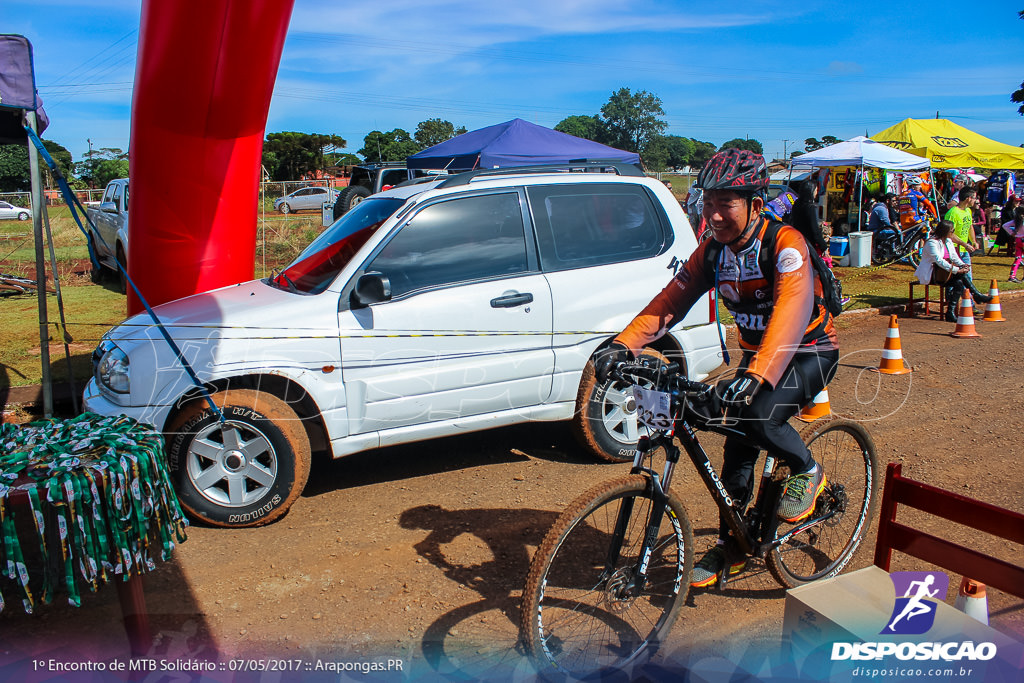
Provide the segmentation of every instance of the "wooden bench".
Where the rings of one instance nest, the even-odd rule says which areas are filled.
[[[935,315],[941,318],[944,315],[946,302],[945,299],[945,286],[936,284],[932,285],[927,284],[923,285],[916,279],[909,282],[909,287],[908,298],[905,312],[908,317],[917,317],[915,305],[918,302],[924,302],[924,315],[932,315],[930,307],[934,300],[930,299],[929,288],[933,287],[937,288],[939,292],[938,305],[938,311]],[[924,294],[923,300],[915,298],[915,286],[923,286]]]
[[[893,549],[1024,599],[1024,568],[917,530],[896,521],[898,506],[904,505],[1017,544],[1024,544],[1024,515],[906,478],[901,476],[901,465],[890,463],[887,468],[882,497],[874,562],[881,569],[888,571]]]

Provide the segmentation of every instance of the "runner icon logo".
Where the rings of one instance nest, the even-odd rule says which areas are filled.
[[[942,572],[894,572],[889,574],[895,589],[896,599],[892,614],[880,634],[897,634],[912,635],[925,633],[932,627],[935,618],[937,601],[945,601],[948,590],[949,578]]]

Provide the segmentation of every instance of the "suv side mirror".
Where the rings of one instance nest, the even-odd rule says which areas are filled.
[[[100,203],[99,210],[104,213],[117,214],[117,205],[112,201],[108,201]]]
[[[390,300],[392,296],[390,282],[386,276],[379,272],[367,272],[359,277],[350,297],[352,308],[362,308],[374,303],[378,303]]]

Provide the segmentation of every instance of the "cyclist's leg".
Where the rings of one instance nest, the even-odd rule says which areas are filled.
[[[799,434],[788,421],[797,411],[826,386],[835,373],[839,350],[824,351],[797,353],[774,389],[763,387],[749,407],[742,413],[747,434],[788,465],[791,474],[779,512],[780,518],[791,523],[811,514],[815,501],[827,482],[824,470],[815,462]]]
[[[797,431],[787,421],[830,382],[835,373],[839,355],[837,350],[797,353],[775,388],[765,386],[758,392],[750,406],[744,409],[742,416],[747,434],[790,467],[792,473],[806,472],[812,465],[809,451]]]

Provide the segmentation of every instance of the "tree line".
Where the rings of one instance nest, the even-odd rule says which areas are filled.
[[[347,141],[338,135],[312,134],[296,132],[269,133],[264,143],[262,160],[263,166],[271,180],[281,181],[297,179],[307,174],[330,170],[347,165],[387,161],[404,161],[408,156],[467,132],[466,128],[438,118],[431,118],[419,123],[412,134],[400,127],[386,132],[373,130],[364,137],[362,148],[358,150],[358,155],[341,151],[347,146]]]
[[[109,180],[128,176],[128,154],[118,148],[99,148],[86,153],[83,160],[74,163],[71,152],[57,142],[44,139],[43,144],[63,176],[68,180],[70,186],[75,189],[85,189],[91,187],[104,187]],[[23,144],[0,144],[0,192],[19,192],[28,191],[31,185],[29,167],[28,147]],[[56,182],[45,163],[41,163],[45,176],[44,180],[49,187],[56,187]]]

